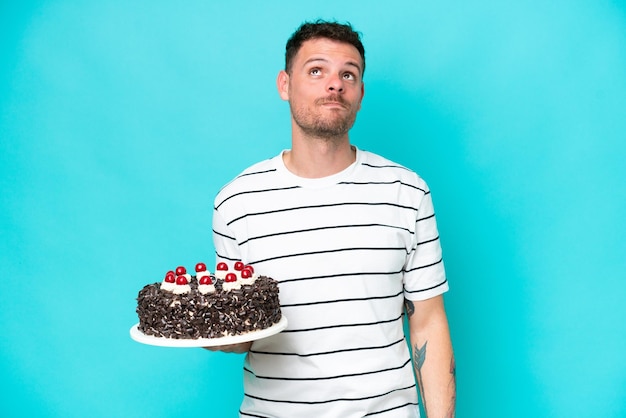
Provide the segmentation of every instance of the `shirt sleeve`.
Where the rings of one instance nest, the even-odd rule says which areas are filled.
[[[448,285],[444,265],[432,198],[430,191],[427,187],[421,200],[417,211],[413,247],[407,257],[404,272],[404,294],[406,299],[413,300],[423,300],[431,298],[447,291]]]
[[[220,262],[225,262],[230,263],[241,260],[240,248],[233,232],[230,228],[220,212],[216,209],[213,210],[213,240],[216,253],[216,264]]]

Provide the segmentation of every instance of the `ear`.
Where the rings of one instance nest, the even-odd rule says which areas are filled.
[[[282,100],[289,101],[289,76],[286,71],[282,70],[278,73],[277,80],[276,79],[277,87],[280,96]]]

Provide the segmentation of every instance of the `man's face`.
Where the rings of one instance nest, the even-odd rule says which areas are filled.
[[[289,101],[294,124],[306,134],[311,136],[329,139],[344,136],[354,124],[364,93],[362,78],[362,59],[357,49],[349,44],[322,38],[305,41],[293,60],[290,75],[281,70],[277,82],[281,98]]]

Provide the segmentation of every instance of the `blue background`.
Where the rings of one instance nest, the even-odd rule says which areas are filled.
[[[626,167],[626,6],[622,0],[490,1],[324,1],[310,2],[16,1],[0,2],[0,263],[1,269],[0,408],[1,417],[234,417],[241,398],[241,356],[190,349],[170,349],[140,345],[129,338],[128,330],[137,320],[134,310],[137,291],[177,264],[215,263],[210,234],[212,199],[221,186],[248,165],[290,147],[289,111],[276,92],[274,78],[282,66],[285,40],[302,21],[322,17],[351,22],[363,35],[367,55],[366,96],[351,138],[355,144],[414,168],[433,188],[451,288],[446,300],[458,362],[458,417],[626,417],[626,239]]]

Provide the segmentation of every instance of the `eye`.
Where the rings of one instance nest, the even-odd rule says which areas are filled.
[[[351,72],[347,72],[343,74],[343,77],[344,79],[353,81],[356,80],[356,76],[352,73]]]
[[[321,69],[319,68],[311,68],[313,69],[309,70],[309,74],[315,76],[321,75]]]

